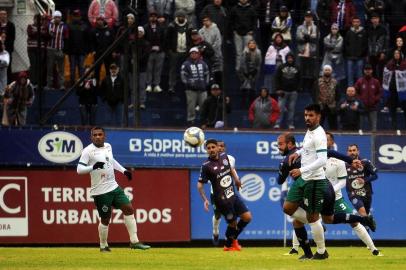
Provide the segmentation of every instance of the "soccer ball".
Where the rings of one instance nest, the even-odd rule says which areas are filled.
[[[203,130],[197,127],[189,127],[184,133],[184,141],[189,145],[193,147],[197,147],[203,144],[205,137]]]

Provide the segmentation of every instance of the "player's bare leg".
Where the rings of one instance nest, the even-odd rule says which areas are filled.
[[[106,218],[101,218],[100,221],[98,228],[100,245],[100,251],[103,252],[111,252],[107,241],[108,237],[108,233],[109,227],[110,217]]]
[[[150,248],[150,246],[142,244],[139,240],[137,234],[137,226],[134,214],[134,209],[131,204],[121,205],[121,209],[123,213],[124,217],[124,222],[130,237],[130,247],[133,249],[138,249],[145,250]]]
[[[293,216],[296,210],[298,209],[299,205],[298,203],[287,201],[285,201],[283,205],[283,209],[284,213],[285,213],[290,216]]]

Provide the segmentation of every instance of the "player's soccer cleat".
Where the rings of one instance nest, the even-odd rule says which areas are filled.
[[[376,223],[374,217],[371,215],[364,217],[365,221],[365,225],[369,227],[373,233],[374,231],[375,233],[376,227]]]
[[[299,254],[297,250],[293,248],[288,252],[283,254],[283,255],[287,256],[294,255],[298,255]]]
[[[378,256],[384,256],[379,250],[375,249],[376,250],[372,251],[372,255],[380,257]]]
[[[219,244],[219,235],[213,234],[212,237],[212,242],[214,246],[218,246]]]
[[[321,254],[317,252],[314,254],[312,259],[315,260],[323,260],[328,258],[329,256],[328,252],[327,251],[326,249],[325,252],[322,254]]]
[[[107,246],[103,248],[100,248],[100,252],[104,253],[107,252],[111,252],[111,249]]]
[[[305,254],[300,257],[299,258],[300,261],[306,260],[310,260],[313,259],[313,255],[307,255]]]
[[[231,246],[230,247],[224,246],[223,251],[241,251],[237,249],[235,247]]]
[[[152,248],[148,245],[146,245],[140,242],[136,243],[130,243],[130,247],[131,249],[135,249],[146,250]]]
[[[241,251],[242,248],[240,244],[239,246],[238,240],[236,238],[234,241],[233,239],[232,246],[232,247],[239,251]]]

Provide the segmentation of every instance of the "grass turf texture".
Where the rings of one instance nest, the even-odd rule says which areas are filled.
[[[370,270],[377,269],[406,269],[406,248],[383,248],[384,257],[373,257],[370,251],[362,247],[328,247],[330,258],[324,261],[299,261],[297,256],[282,256],[290,249],[278,248],[262,248],[248,247],[239,252],[224,252],[219,248],[153,248],[147,251],[133,250],[121,247],[115,249],[113,244],[111,253],[100,253],[98,248],[11,248],[6,247],[0,248],[0,269],[73,269],[77,270],[84,269],[166,269],[191,269],[195,270],[202,269],[240,269],[244,270],[257,269],[293,269],[297,270],[304,269],[366,269]]]

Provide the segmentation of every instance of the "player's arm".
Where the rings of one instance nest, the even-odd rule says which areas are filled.
[[[348,176],[345,164],[346,163],[340,162],[338,167],[337,168],[336,172],[337,174],[337,178],[339,181],[334,185],[333,186],[335,192],[340,190],[344,188],[346,185],[347,176]]]
[[[285,164],[285,162],[281,162],[279,166],[279,169],[277,181],[278,184],[281,185],[285,182],[289,174],[289,170]]]
[[[209,211],[209,202],[205,193],[204,186],[204,184],[208,182],[208,181],[203,165],[201,168],[199,179],[197,184],[197,188],[202,199],[204,203],[204,209],[207,211]]]
[[[118,170],[119,171],[125,175],[127,177],[128,181],[131,181],[132,179],[132,175],[130,171],[126,169],[117,161],[113,158],[113,162],[112,160],[114,170]]]
[[[364,166],[366,174],[367,175],[364,180],[366,181],[364,182],[370,182],[375,181],[378,177],[377,173],[378,171],[376,167],[368,160],[366,160],[362,163],[364,163]]]
[[[77,173],[80,174],[85,174],[90,173],[93,169],[94,171],[94,165],[88,165],[89,161],[89,155],[87,151],[82,151],[82,153],[77,166]]]
[[[352,164],[353,160],[354,159],[345,154],[343,154],[337,151],[333,150],[327,150],[327,156],[328,158],[332,157],[343,161],[349,164]]]
[[[234,180],[235,184],[239,191],[242,185],[236,170],[235,168],[231,168],[231,172],[230,172],[232,177]]]

